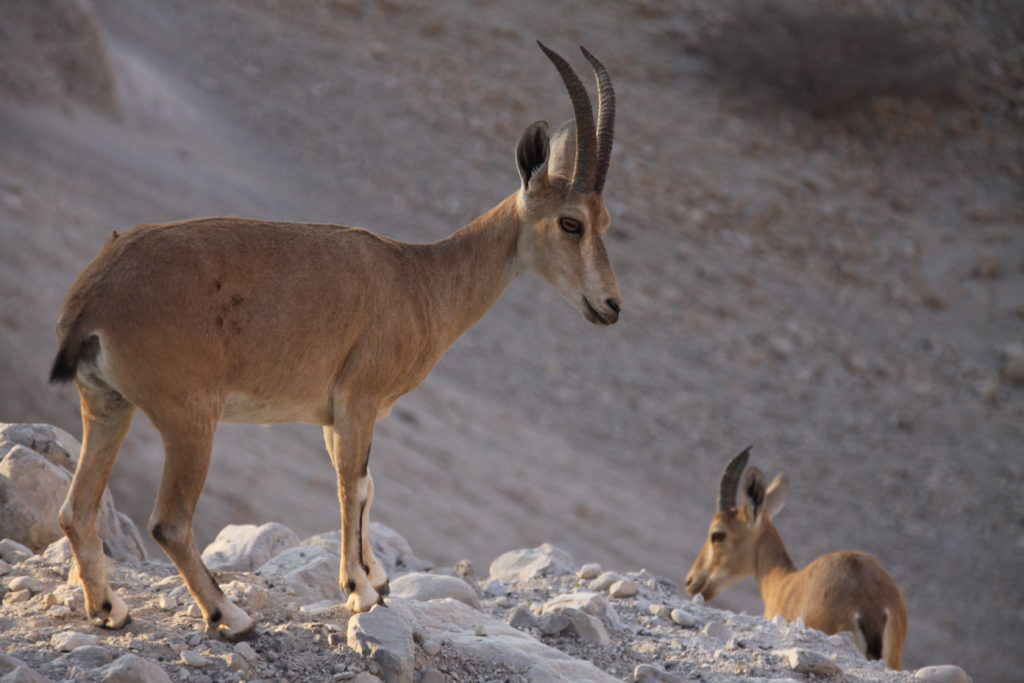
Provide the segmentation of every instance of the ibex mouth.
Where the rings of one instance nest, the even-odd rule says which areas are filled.
[[[582,299],[586,309],[585,316],[589,322],[605,326],[613,324],[617,319],[617,313],[612,320],[607,316],[600,313],[591,305],[588,299],[584,296]]]

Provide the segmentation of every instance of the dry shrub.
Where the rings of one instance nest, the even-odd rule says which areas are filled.
[[[926,28],[894,9],[836,0],[740,0],[731,5],[724,20],[707,30],[702,41],[702,51],[720,73],[728,75],[743,86],[769,89],[798,106],[821,117],[878,97],[943,101],[957,98],[959,85],[953,51],[942,46],[937,38],[927,35]]]

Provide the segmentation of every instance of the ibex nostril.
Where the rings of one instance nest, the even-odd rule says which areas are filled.
[[[616,313],[620,313],[620,306],[617,300],[613,298],[606,299],[607,306]]]

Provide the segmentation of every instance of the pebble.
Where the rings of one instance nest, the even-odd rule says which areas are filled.
[[[648,608],[648,612],[654,616],[660,617],[669,618],[669,612],[665,605],[658,603],[651,603]]]
[[[608,590],[612,584],[625,578],[613,572],[605,572],[589,583],[589,588],[595,591],[604,592]]]
[[[79,647],[96,645],[100,642],[96,636],[74,631],[65,631],[53,635],[50,641],[51,645],[60,652],[69,652]]]
[[[635,596],[638,591],[638,586],[636,582],[628,579],[624,579],[612,583],[609,587],[609,596],[616,598],[627,598]]]
[[[485,594],[492,597],[499,597],[508,595],[508,590],[504,584],[504,583],[497,579],[494,579],[488,582],[484,590]]]
[[[158,608],[165,610],[174,610],[178,605],[177,600],[169,594],[161,594],[157,600]]]
[[[633,681],[636,683],[681,683],[683,679],[669,673],[655,666],[648,664],[640,664],[633,670]]]
[[[463,559],[456,563],[453,569],[453,574],[462,578],[468,578],[474,576],[474,568],[469,560]]]
[[[569,617],[563,614],[548,614],[541,617],[538,621],[537,625],[542,634],[550,636],[557,635],[566,629],[570,623]]]
[[[8,590],[13,591],[29,590],[34,595],[42,590],[42,585],[38,580],[31,576],[18,576],[8,581]]]
[[[602,568],[600,564],[594,563],[587,563],[581,567],[578,573],[579,578],[587,580],[593,579],[600,575]]]
[[[495,601],[495,604],[500,607],[507,609],[512,607],[517,604],[515,600],[510,596],[502,596]]]
[[[103,666],[112,661],[113,657],[113,653],[105,647],[98,645],[86,645],[73,649],[66,657],[82,667],[91,669]]]
[[[728,640],[732,634],[729,628],[723,623],[715,621],[711,621],[706,624],[702,630],[702,633],[708,637],[724,641]]]
[[[211,661],[195,650],[189,649],[185,649],[180,654],[180,658],[183,663],[190,667],[197,668],[205,667],[211,664]]]
[[[938,665],[925,667],[917,670],[914,674],[913,680],[928,683],[971,683],[972,679],[967,674],[964,670],[957,666],[949,665]]]
[[[0,560],[0,576],[3,576],[9,573],[11,569],[11,565],[7,562],[1,559]]]
[[[840,669],[834,661],[824,655],[814,651],[797,648],[787,649],[776,653],[782,662],[796,672],[820,676],[834,676],[840,673]]]
[[[202,614],[201,610],[198,605],[193,603],[186,608],[185,613],[188,617],[197,618],[201,618]]]
[[[695,618],[688,612],[680,608],[674,608],[671,611],[669,616],[673,622],[684,628],[693,628],[696,624]]]
[[[3,597],[2,604],[9,605],[27,601],[31,598],[31,592],[26,589],[24,590],[7,592]]]
[[[240,642],[234,645],[234,650],[249,662],[256,662],[260,657],[248,642]]]
[[[445,683],[449,680],[447,676],[438,670],[430,668],[431,669],[424,669],[420,674],[418,678],[418,683]]]
[[[54,605],[47,610],[46,614],[50,617],[60,619],[69,617],[73,614],[73,610],[69,607],[65,605]]]
[[[0,541],[0,559],[13,565],[23,561],[35,555],[32,550],[26,546],[12,539],[6,538]]]
[[[508,618],[507,623],[514,628],[522,630],[533,627],[536,623],[536,619],[530,611],[524,607],[520,606]]]

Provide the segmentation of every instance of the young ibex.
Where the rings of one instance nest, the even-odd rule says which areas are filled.
[[[602,196],[613,143],[614,93],[606,67],[581,47],[595,73],[600,101],[597,125],[585,87],[565,60],[541,44],[568,88],[575,117],[549,140],[546,122],[532,123],[520,137],[515,155],[522,186],[498,205],[446,239],[428,245],[404,244],[363,230],[333,225],[268,222],[228,217],[139,226],[110,239],[69,290],[57,328],[59,345],[50,380],[76,383],[81,399],[83,438],[81,457],[59,519],[75,555],[72,570],[83,584],[88,615],[97,625],[119,629],[128,619],[128,608],[109,586],[96,524],[98,502],[137,407],[147,414],[164,439],[164,473],[148,528],[178,568],[212,632],[234,640],[252,631],[254,620],[227,599],[202,563],[193,538],[192,518],[209,466],[213,437],[218,422],[250,423],[303,422],[321,425],[338,480],[342,534],[340,581],[352,612],[366,611],[388,594],[388,577],[371,550],[368,519],[374,488],[367,464],[374,427],[398,399],[420,383],[452,343],[482,316],[520,273],[529,268],[545,279],[591,323],[610,326],[620,317],[620,293],[603,239],[611,221]]]
[[[829,634],[849,631],[868,659],[883,659],[891,669],[902,669],[902,656],[907,626],[907,613],[899,589],[877,559],[863,552],[838,552],[820,557],[798,571],[787,553],[780,534],[770,521],[784,506],[788,492],[787,479],[780,473],[766,489],[763,474],[754,466],[748,470],[742,484],[742,503],[736,506],[737,488],[750,453],[749,448],[732,460],[722,475],[716,510],[711,522],[708,537],[686,578],[686,587],[690,595],[701,594],[707,601],[751,574],[756,577],[765,606],[764,617],[769,618],[779,615],[792,622],[801,617],[806,625]]]

